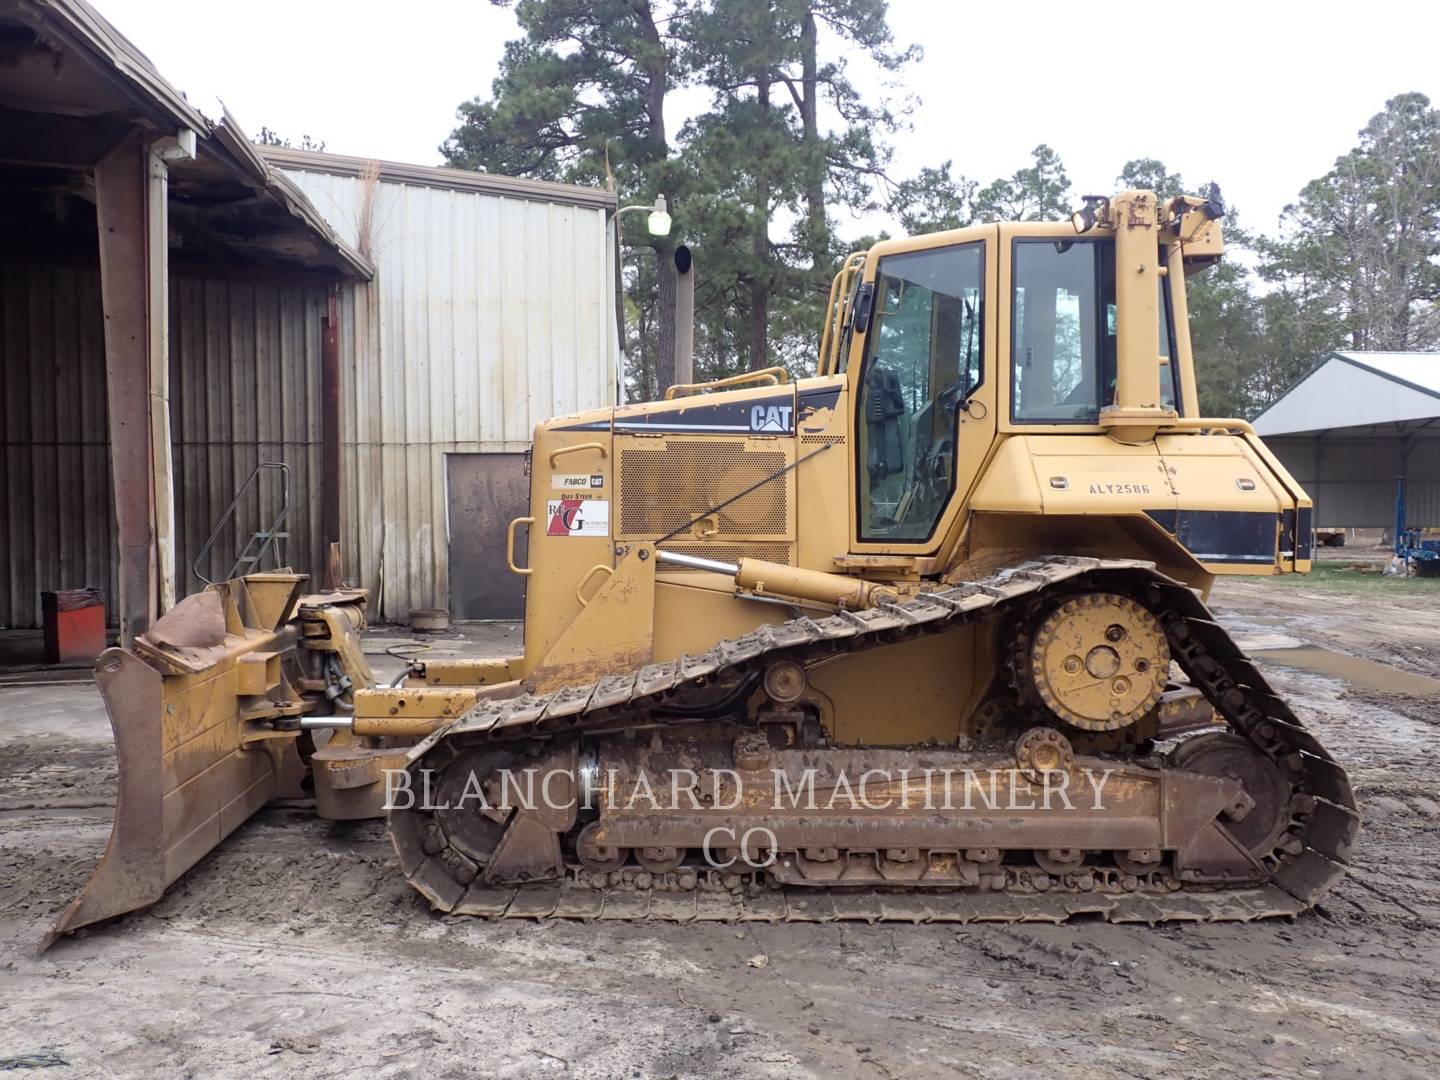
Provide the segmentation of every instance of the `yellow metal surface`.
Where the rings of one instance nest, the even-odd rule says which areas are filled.
[[[741,636],[763,624],[782,621],[796,616],[798,608],[737,597],[731,579],[715,574],[679,574],[661,573],[656,579],[653,646],[653,661],[662,662],[687,654],[699,654],[712,646],[716,640]]]
[[[896,646],[845,656],[832,663],[812,667],[808,673],[811,687],[826,699],[834,718],[830,720],[834,739],[841,744],[888,745],[899,746],[930,742],[953,744],[990,680],[992,667],[988,660],[989,635],[981,628],[967,627],[945,633],[919,638]]]
[[[488,659],[453,659],[435,660],[421,657],[423,674],[409,676],[406,685],[445,686],[484,686],[511,681],[517,677],[514,666],[523,661],[522,657]]]
[[[310,757],[317,815],[328,820],[359,820],[385,816],[385,778],[387,771],[404,769],[409,744],[380,746],[370,745],[374,740],[359,739],[346,732],[336,732],[332,738]]]
[[[617,480],[612,526],[616,540],[654,542],[678,529],[677,540],[705,540],[719,545],[792,544],[796,530],[795,440],[770,437],[687,435],[616,436]],[[698,547],[688,552],[704,554]]]
[[[474,704],[478,697],[476,688],[427,686],[423,687],[382,687],[357,690],[354,696],[356,732],[361,734],[378,736],[409,733],[387,727],[387,723],[400,723],[405,721],[454,718]]]
[[[524,678],[526,687],[536,692],[545,692],[564,686],[592,681],[604,675],[638,669],[651,661],[654,627],[654,594],[655,590],[654,547],[647,544],[631,545],[602,585],[586,603],[576,599],[580,611],[557,641]]]
[[[801,404],[797,420],[798,456],[803,461],[794,471],[796,507],[803,507],[804,525],[796,530],[795,564],[818,569],[832,569],[834,556],[849,552],[853,501],[839,496],[851,482],[851,461],[856,448],[851,422],[851,403],[846,376],[836,375],[801,382],[802,389],[823,401],[833,391],[834,405],[814,406]]]
[[[822,375],[833,375],[837,370],[841,337],[847,314],[852,285],[865,266],[867,252],[854,252],[847,256],[841,268],[832,281],[819,350],[818,372]]]
[[[868,460],[868,428],[863,417],[847,416],[845,425],[853,430],[857,448],[847,456],[849,469],[848,490],[856,494],[848,500],[847,538],[850,552],[908,551],[935,555],[943,561],[951,555],[962,528],[968,498],[992,454],[1008,376],[1003,358],[1008,356],[1000,314],[1007,305],[987,302],[982,305],[981,334],[981,379],[956,415],[953,460],[953,492],[931,535],[915,540],[866,541],[861,538],[854,500],[867,498],[870,483],[868,472],[858,463]],[[883,242],[870,249],[863,273],[866,282],[875,283],[881,257],[967,244],[983,244],[983,288],[985,297],[998,297],[1004,253],[1003,232],[1000,226],[986,225]],[[860,395],[866,336],[854,335],[846,370],[852,414]]]

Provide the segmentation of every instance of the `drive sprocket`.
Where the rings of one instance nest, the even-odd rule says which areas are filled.
[[[1015,671],[1021,695],[1044,707],[1067,724],[1085,731],[1100,732],[1120,730],[1136,723],[1158,704],[1166,686],[1171,658],[1164,631],[1155,615],[1131,598],[1111,592],[1088,592],[1069,597],[1043,616],[1027,639],[1025,654]]]

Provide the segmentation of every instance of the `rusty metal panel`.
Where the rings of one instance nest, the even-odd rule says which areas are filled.
[[[37,262],[23,256],[0,255],[0,625],[24,627],[40,625],[40,591],[87,584],[104,589],[111,621],[115,615],[114,537],[107,441],[104,346],[98,268],[94,265]]]
[[[524,616],[525,579],[506,570],[508,522],[527,513],[529,486],[523,453],[452,453],[446,455],[448,499],[449,607],[454,617],[462,619],[520,619]],[[516,560],[521,566],[527,562],[525,537],[517,538]]]
[[[375,612],[382,618],[404,618],[411,608],[448,606],[453,584],[446,541],[446,453],[514,453],[527,449],[535,424],[549,417],[612,404],[619,362],[609,224],[603,208],[469,190],[386,172],[368,183],[357,168],[342,176],[285,160],[284,170],[348,243],[370,253],[376,279],[342,290],[341,390],[343,563],[356,584],[371,588]],[[368,236],[361,235],[366,195],[373,200]]]
[[[284,560],[299,571],[318,574],[324,566],[321,485],[321,388],[322,322],[328,300],[328,289],[319,285],[175,276],[171,292],[171,368],[178,535],[177,567],[184,592],[196,592],[203,586],[191,571],[192,560],[232,497],[260,461],[282,461],[291,467],[290,510]],[[272,515],[280,499],[279,478],[266,472],[240,505],[232,528],[219,539],[208,560],[207,576],[216,577],[228,570],[244,540]]]

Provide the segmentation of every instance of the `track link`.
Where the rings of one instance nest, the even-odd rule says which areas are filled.
[[[573,865],[559,882],[496,886],[458,880],[440,852],[425,849],[422,810],[392,811],[389,829],[407,879],[440,910],[488,917],[742,921],[1060,922],[1082,915],[1116,922],[1241,921],[1302,913],[1343,875],[1360,822],[1347,774],[1308,731],[1209,613],[1195,592],[1144,562],[1060,556],[1023,563],[985,579],[876,608],[768,625],[702,653],[546,694],[483,702],[412,749],[409,768],[419,771],[442,743],[465,747],[577,734],[678,704],[717,675],[755,672],[777,659],[804,660],[888,644],[1013,612],[1055,589],[1101,589],[1125,593],[1158,614],[1175,660],[1235,732],[1274,762],[1290,785],[1290,823],[1264,862],[1271,876],[1265,884],[1237,889],[1182,885],[1167,875],[1053,878],[1040,885],[1012,872],[999,890],[769,887],[756,875],[727,875],[700,868],[685,879],[626,871],[601,878]]]

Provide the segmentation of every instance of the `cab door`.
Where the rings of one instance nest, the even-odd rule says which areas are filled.
[[[874,291],[867,316],[855,324],[848,370],[855,409],[855,451],[851,463],[855,506],[851,538],[852,551],[929,553],[939,548],[980,470],[994,438],[994,282],[997,227],[985,226],[879,245],[873,249],[866,276]]]

